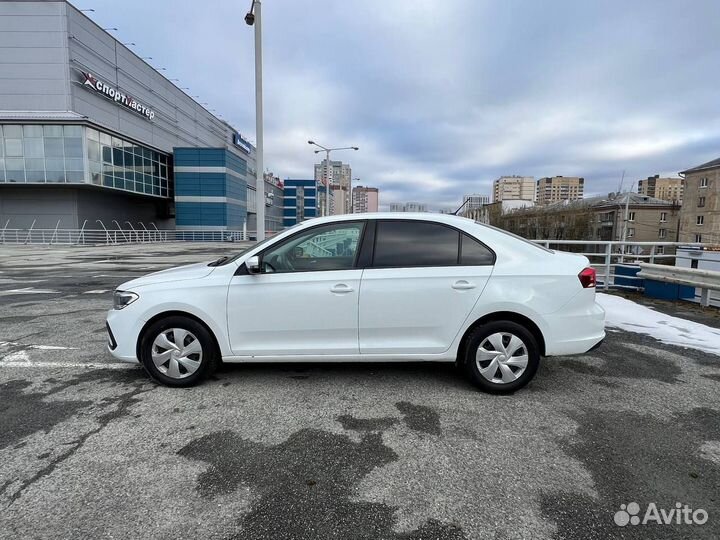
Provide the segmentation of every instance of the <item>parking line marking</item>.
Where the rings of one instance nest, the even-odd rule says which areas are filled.
[[[91,363],[69,362],[40,362],[18,361],[9,361],[7,362],[0,362],[0,367],[9,367],[32,368],[36,367],[79,368],[108,369],[136,369],[140,367],[140,363]]]

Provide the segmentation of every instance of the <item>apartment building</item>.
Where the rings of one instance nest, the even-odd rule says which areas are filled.
[[[662,178],[656,175],[643,180],[639,180],[638,185],[638,193],[644,195],[672,202],[676,202],[682,205],[683,193],[683,182],[682,178],[674,178],[670,177]]]
[[[405,203],[390,203],[390,212],[428,212],[427,204],[423,203],[415,202],[409,202]]]
[[[574,177],[555,176],[551,177],[545,177],[538,180],[537,185],[536,201],[538,205],[544,205],[564,201],[571,201],[583,199],[584,193],[584,178],[580,177]]]
[[[536,183],[534,177],[530,176],[519,176],[514,175],[510,176],[502,176],[494,181],[493,186],[493,202],[497,202],[505,200],[522,200],[535,201],[536,197]]]
[[[379,207],[379,191],[377,187],[355,186],[352,191],[352,198],[353,202],[352,209],[353,213],[360,213],[377,212]]]
[[[679,173],[684,177],[683,203],[680,214],[680,236],[679,241],[684,242],[720,244],[720,158],[719,158]]]

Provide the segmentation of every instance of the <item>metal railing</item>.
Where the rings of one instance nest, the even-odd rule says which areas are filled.
[[[689,286],[701,290],[701,296],[700,303],[706,307],[710,305],[710,290],[720,290],[720,272],[710,270],[682,267],[661,265],[646,263],[640,263],[640,271],[637,276],[643,279],[650,279],[663,282]]]
[[[668,242],[596,241],[564,240],[534,240],[532,241],[549,249],[574,253],[588,257],[592,267],[596,269],[597,275],[598,287],[606,289],[611,287],[635,290],[639,290],[643,278],[636,275],[639,263],[644,262],[653,264],[658,263],[665,263],[670,266],[674,265],[677,259],[690,259],[690,257],[675,254],[676,249],[681,246],[688,246],[688,243]],[[631,265],[636,267],[635,272],[622,273],[622,268]],[[704,244],[691,244],[702,250]]]
[[[36,228],[26,229],[0,229],[0,244],[14,244],[77,245],[110,245],[140,243],[177,242],[181,241],[198,242],[224,242],[247,241],[255,238],[255,233],[251,231],[219,231],[190,229],[186,230],[170,230],[137,228],[127,229],[107,229],[103,227],[98,229],[40,229]]]

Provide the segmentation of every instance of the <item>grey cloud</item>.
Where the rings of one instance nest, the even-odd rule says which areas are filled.
[[[364,183],[381,187],[381,203],[418,199],[436,206],[453,206],[465,192],[489,192],[491,180],[501,174],[584,175],[588,192],[602,193],[616,189],[623,168],[631,181],[661,172],[675,172],[720,156],[720,112],[717,105],[720,3],[714,0],[657,0],[587,2],[559,1],[392,0],[264,0],[266,134],[267,165],[282,176],[311,176],[315,157],[305,144],[308,136],[334,144],[359,144],[362,151],[344,156]],[[241,20],[249,4],[216,0],[201,3],[127,0],[121,4],[100,1],[93,16],[101,24],[118,27],[121,39],[138,43],[139,53],[151,56],[243,132],[252,137],[254,130],[254,104],[252,32]]]

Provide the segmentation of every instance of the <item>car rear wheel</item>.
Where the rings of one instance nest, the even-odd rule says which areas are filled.
[[[216,366],[218,355],[215,343],[209,331],[200,323],[190,318],[181,316],[171,316],[154,322],[144,333],[140,348],[140,359],[145,369],[153,379],[165,385],[182,387],[195,385],[213,372]]]
[[[466,344],[464,359],[464,368],[471,381],[482,390],[492,393],[511,393],[527,385],[535,374],[539,366],[540,354],[536,340],[530,331],[520,324],[510,321],[494,321],[476,328],[469,337]]]

